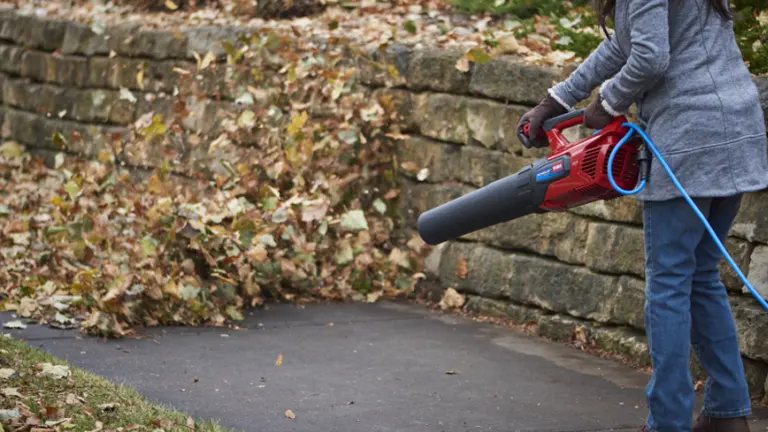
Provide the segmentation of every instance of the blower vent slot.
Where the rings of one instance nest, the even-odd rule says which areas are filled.
[[[617,153],[613,161],[612,170],[612,174],[614,178],[621,178],[627,159],[627,153],[626,149],[622,146]],[[606,157],[606,162],[603,166],[603,174],[607,176],[608,161],[607,163],[608,156]],[[611,146],[607,154],[608,155],[612,152],[615,146]]]
[[[600,147],[594,147],[587,150],[582,163],[582,172],[594,179],[596,175],[598,158],[599,159]]]

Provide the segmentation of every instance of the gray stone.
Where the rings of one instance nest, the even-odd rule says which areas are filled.
[[[517,153],[522,150],[522,145],[516,135],[516,128],[521,116],[529,109],[523,106],[504,104],[487,100],[474,98],[467,101],[467,124],[471,142],[488,148]]]
[[[109,27],[104,34],[107,40],[107,48],[109,51],[113,51],[122,55],[129,56],[133,49],[132,47],[136,44],[136,39],[141,30],[141,24],[136,22],[126,22]]]
[[[238,27],[204,26],[183,31],[182,33],[187,40],[186,49],[186,58],[194,60],[196,52],[202,59],[210,50],[216,58],[222,58],[226,53],[222,42],[227,41],[234,44],[238,38],[239,34],[247,32],[247,29]]]
[[[21,64],[20,73],[22,77],[30,78],[39,82],[46,82],[49,77],[49,63],[52,58],[51,56],[39,51],[25,51],[21,57]]]
[[[140,60],[120,58],[111,58],[109,70],[106,81],[107,87],[114,89],[119,89],[122,87],[132,90],[140,90],[137,78],[137,74],[146,67],[146,61]],[[145,83],[148,78],[145,71]]]
[[[31,84],[26,80],[22,79],[7,79],[2,88],[3,96],[3,101],[7,104],[13,107],[24,107],[27,99],[26,95],[27,86]]]
[[[427,47],[412,53],[408,67],[407,82],[408,87],[415,90],[428,90],[448,93],[465,94],[469,89],[470,73],[461,71],[456,68],[457,61],[465,56],[462,50],[452,49]]]
[[[361,82],[367,85],[381,87],[387,87],[404,86],[408,75],[411,52],[409,48],[401,45],[396,44],[387,46],[383,51],[379,48],[374,48],[368,52],[366,57],[359,64],[359,77]]]
[[[588,227],[588,222],[581,218],[565,213],[548,213],[525,216],[508,222],[502,223],[467,235],[465,239],[477,241],[510,250],[523,250],[542,255],[553,257],[565,263],[582,264],[586,261],[586,246]]]
[[[90,59],[87,83],[86,81],[87,87],[96,88],[105,88],[110,87],[109,81],[112,74],[112,67],[111,60],[106,57],[94,57]]]
[[[441,143],[422,137],[415,136],[396,141],[397,157],[401,164],[410,164],[416,167],[418,171],[410,172],[404,170],[404,174],[416,179],[420,169],[427,169],[429,173],[425,181],[432,183],[437,183],[455,180],[479,187],[486,185],[522,168],[527,162],[514,155],[490,150],[475,146],[465,146]]]
[[[109,121],[111,108],[116,100],[119,98],[117,92],[101,90],[89,90],[76,93],[73,110],[73,115],[76,120],[84,122],[99,122],[103,123]]]
[[[159,60],[166,59],[174,59],[185,58],[187,53],[187,38],[181,33],[178,38],[173,32],[160,30],[156,31],[146,30],[142,30],[135,33],[134,37],[117,46],[121,50],[116,52],[120,55],[131,57],[147,57]]]
[[[39,22],[36,16],[16,14],[9,24],[8,33],[9,31],[9,39],[15,42],[16,44],[25,48],[29,48],[33,49],[38,48],[32,39],[31,35],[34,25]]]
[[[5,137],[16,141],[24,145],[39,145],[43,144],[39,140],[39,132],[41,128],[41,118],[33,114],[20,111],[14,109],[6,108],[5,111],[4,134]]]
[[[415,226],[419,214],[425,211],[457,198],[475,189],[465,185],[453,184],[440,185],[426,184],[418,184],[408,181],[401,181],[401,200],[402,214],[401,216],[403,224],[407,226]]]
[[[765,395],[765,390],[766,378],[768,378],[768,364],[761,361],[757,361],[747,358],[742,357],[742,361],[748,386],[750,395],[753,400],[762,400]]]
[[[0,39],[12,41],[12,32],[13,28],[12,26],[12,22],[16,15],[13,11],[2,10],[0,13]]]
[[[423,113],[423,116],[418,119],[421,134],[433,138],[443,141],[464,144],[469,143],[469,131],[466,119],[467,105],[469,98],[464,97],[438,93],[432,93],[427,96],[426,103]]]
[[[544,312],[538,309],[527,307],[504,301],[475,296],[467,296],[465,310],[479,315],[484,316],[506,319],[510,321],[514,324],[520,325],[537,323],[547,315]]]
[[[748,279],[754,289],[764,298],[768,298],[768,246],[762,245],[757,245],[752,252],[748,262],[748,273],[746,270],[746,265],[741,267],[742,271],[748,276]],[[735,285],[741,287],[742,285],[737,278],[738,284]],[[734,256],[734,260],[738,263],[738,262]],[[746,292],[746,287],[743,288]]]
[[[615,328],[595,326],[590,333],[595,346],[605,351],[621,355],[634,367],[647,367],[651,365],[649,349],[646,336],[638,331],[621,327]]]
[[[86,56],[103,55],[109,54],[107,33],[99,34],[92,31],[91,27],[86,25],[72,22],[67,25],[64,34],[61,46],[62,54],[67,55],[82,55]]]
[[[589,233],[586,248],[586,266],[597,271],[615,274],[630,274],[640,277],[645,277],[645,258],[643,234],[642,229],[621,225],[615,225],[598,222],[592,222],[589,227]]]
[[[643,211],[641,202],[631,196],[625,196],[610,200],[601,200],[570,209],[572,213],[593,217],[609,221],[613,221],[630,223],[638,225],[642,225],[642,219]]]
[[[410,132],[418,130],[418,124],[416,120],[417,117],[414,111],[414,96],[411,92],[399,89],[383,88],[375,90],[372,95],[382,107],[390,120],[393,128],[395,128],[401,132]]]
[[[17,75],[21,73],[22,56],[24,52],[22,48],[11,45],[4,44],[0,44],[0,70],[7,73]]]
[[[763,243],[768,243],[768,190],[758,192],[750,193],[744,195],[740,210],[734,222],[731,232],[731,234],[744,238],[750,241],[757,241]]]
[[[768,332],[768,313],[751,297],[731,296],[730,299],[732,309],[736,324],[740,349],[743,355],[755,360],[768,361],[768,340],[765,336]]]
[[[750,257],[753,252],[753,246],[749,243],[743,240],[733,237],[729,237],[725,243],[726,249],[742,272],[746,276],[750,279],[750,282],[754,283],[751,279],[749,271],[751,267]],[[721,279],[726,287],[731,291],[736,292],[741,292],[744,285],[741,281],[736,272],[724,258],[720,263],[718,267],[721,273]],[[764,281],[768,283],[768,275],[766,273]],[[768,295],[768,289],[764,292]],[[768,259],[768,255],[764,258]]]
[[[546,95],[547,89],[561,80],[563,74],[555,69],[527,64],[523,61],[507,57],[498,57],[484,63],[475,65],[472,74],[470,85],[470,92],[496,99],[509,101],[514,103],[530,105],[539,103]]]
[[[538,335],[549,340],[560,342],[569,342],[573,340],[576,329],[580,327],[584,329],[588,329],[588,323],[582,320],[578,320],[572,317],[560,315],[552,315],[550,316],[542,316],[538,321]]]
[[[63,48],[63,43],[67,29],[71,23],[65,20],[47,20],[45,24],[42,40],[42,49],[46,51],[55,51]]]
[[[121,125],[127,125],[132,123],[135,119],[135,112],[137,104],[131,101],[119,98],[119,93],[113,100],[112,104],[109,110],[109,115],[108,122]]]
[[[79,87],[85,87],[89,77],[89,68],[88,61],[85,57],[71,56],[51,56],[49,59],[49,66],[48,81],[56,83],[64,86]]]
[[[441,261],[440,278],[444,285],[453,287],[460,291],[497,299],[508,299],[520,304],[533,306],[553,312],[566,314],[576,317],[603,322],[610,321],[610,304],[605,300],[616,293],[617,277],[595,274],[582,267],[578,267],[536,257],[508,253],[479,244],[453,242],[445,251]],[[461,260],[466,261],[467,273],[463,274],[460,265]]]
[[[614,296],[608,299],[610,303],[610,322],[617,324],[628,325],[640,330],[645,329],[644,316],[645,292],[645,284],[644,280],[628,276],[620,276],[618,281],[617,290]]]
[[[42,49],[45,44],[46,34],[46,26],[47,20],[42,19],[35,16],[28,17],[23,17],[28,20],[17,35],[23,39],[17,40],[17,44],[32,49]],[[22,22],[24,20],[18,20]]]

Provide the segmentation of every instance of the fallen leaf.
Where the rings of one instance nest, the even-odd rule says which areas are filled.
[[[462,257],[458,258],[456,274],[460,279],[465,279],[467,276],[469,270],[467,264],[467,260]]]
[[[119,96],[120,100],[126,100],[132,103],[136,103],[137,99],[130,90],[126,89],[128,88],[121,87],[119,92]]]
[[[493,59],[489,54],[487,54],[481,47],[475,47],[466,52],[465,55],[466,58],[474,63],[483,64]]]
[[[296,415],[294,414],[292,410],[289,409],[285,411],[285,417],[291,419],[296,419]]]
[[[7,141],[0,146],[0,154],[6,159],[14,159],[19,157],[24,153],[23,148],[19,144],[14,141]]]
[[[3,388],[1,392],[4,396],[9,397],[17,397],[22,398],[22,395],[19,393],[18,388]]]
[[[341,227],[349,230],[353,231],[368,230],[368,224],[364,214],[362,210],[353,210],[343,214],[341,218]]]
[[[461,308],[465,302],[465,297],[459,293],[453,288],[449,287],[444,293],[439,303],[439,307],[444,310]]]
[[[0,379],[7,379],[15,375],[16,371],[12,369],[8,368],[0,368]]]
[[[60,365],[54,365],[50,363],[44,363],[42,366],[42,370],[41,374],[42,376],[54,379],[60,379],[65,378],[71,376],[71,372],[68,366]]]
[[[102,404],[98,405],[98,407],[101,411],[106,412],[112,412],[116,410],[119,406],[119,404],[117,403],[104,403],[106,404]]]
[[[462,72],[468,72],[470,69],[470,62],[468,58],[467,57],[463,57],[459,59],[458,59],[455,65],[456,69]]]
[[[458,373],[457,371],[452,369],[453,370],[449,370],[445,372],[448,375],[457,375]]]
[[[195,422],[194,420],[191,416],[187,418],[186,427],[194,431],[195,429]]]
[[[27,327],[26,325],[19,320],[14,320],[16,321],[11,321],[3,324],[4,328],[13,329],[26,329]]]
[[[166,0],[165,3],[165,7],[170,10],[174,11],[178,9],[178,5],[171,0]]]
[[[275,363],[276,366],[278,367],[282,365],[283,361],[283,355],[281,352],[278,357]]]

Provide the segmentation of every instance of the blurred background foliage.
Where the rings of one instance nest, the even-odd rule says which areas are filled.
[[[590,0],[449,0],[460,12],[468,14],[488,14],[495,19],[503,19],[508,29],[513,29],[518,37],[537,37],[539,41],[549,43],[553,49],[574,51],[579,57],[585,58],[602,40]],[[753,73],[758,74],[768,73],[768,0],[735,0],[731,3],[737,40],[745,61]],[[542,31],[545,26],[555,26],[556,37],[543,36],[548,32]]]

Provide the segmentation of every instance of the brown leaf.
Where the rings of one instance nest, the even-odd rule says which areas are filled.
[[[467,264],[467,260],[462,257],[459,257],[458,259],[456,275],[461,279],[465,279],[467,275],[469,270]]]
[[[281,352],[278,357],[275,364],[278,367],[282,365],[283,361],[283,355]]]
[[[195,422],[194,420],[191,416],[187,418],[186,427],[194,431],[195,429]]]

